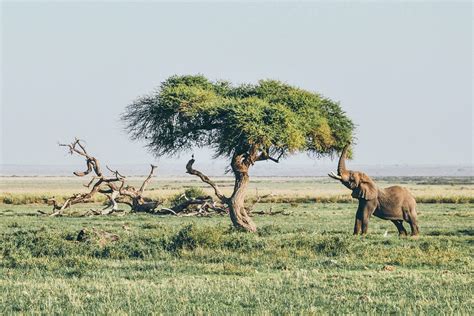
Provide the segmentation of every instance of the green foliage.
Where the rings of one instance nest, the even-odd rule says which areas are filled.
[[[328,256],[337,256],[345,254],[349,252],[349,248],[352,242],[346,237],[336,236],[329,236],[324,238],[316,244],[315,249],[316,252],[324,254]]]
[[[278,154],[285,155],[299,151],[308,151],[317,155],[330,155],[342,149],[353,137],[354,125],[341,109],[339,104],[317,94],[294,87],[278,81],[270,80],[262,80],[256,85],[247,84],[236,86],[220,81],[212,82],[200,75],[195,76],[172,76],[162,83],[158,90],[151,94],[140,98],[128,106],[122,117],[132,138],[145,140],[149,148],[157,155],[172,154],[197,146],[210,146],[214,148],[217,156],[231,156],[235,153],[240,154],[248,153],[252,148],[271,155]]]
[[[182,229],[174,236],[172,237],[170,242],[167,246],[167,249],[174,252],[184,249],[190,250],[194,250],[199,244],[200,240],[194,236],[196,232],[193,225],[187,225]]]
[[[191,199],[199,197],[207,196],[207,194],[199,187],[193,187],[195,186],[187,188],[183,191],[185,192],[175,194],[175,195],[170,198],[170,203],[171,207],[172,207],[176,206],[185,201],[185,197],[183,196],[186,196],[186,198]]]
[[[192,224],[188,224],[171,237],[170,241],[165,245],[165,249],[173,253],[179,252],[181,250],[193,250],[198,247],[219,248],[221,245],[221,241],[223,237],[223,232],[220,228],[206,227],[198,227]]]

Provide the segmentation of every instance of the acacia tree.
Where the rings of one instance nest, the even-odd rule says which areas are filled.
[[[235,178],[234,189],[230,197],[225,196],[210,179],[201,174],[213,188],[219,199],[228,205],[233,226],[250,231],[256,231],[256,226],[248,215],[244,205],[245,194],[249,183],[249,168],[257,162],[268,160],[275,162],[295,152],[309,152],[318,157],[329,156],[341,151],[352,138],[354,125],[337,103],[316,93],[306,91],[275,80],[263,80],[254,85],[247,84],[233,85],[225,81],[213,82],[200,75],[194,76],[173,76],[164,81],[157,90],[150,94],[139,98],[127,107],[122,118],[132,139],[145,141],[149,150],[158,156],[166,155],[170,156],[197,147],[209,146],[215,150],[215,157],[227,157],[230,161],[230,166]],[[189,173],[198,175],[192,167],[194,160],[190,160],[187,167]]]

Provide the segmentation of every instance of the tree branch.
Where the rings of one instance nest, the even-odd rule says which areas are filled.
[[[150,172],[148,176],[144,181],[138,192],[139,192],[140,195],[142,195],[146,187],[150,181],[154,172],[154,171],[157,167],[156,165],[150,164],[151,168]]]
[[[82,177],[90,173],[93,169],[97,176],[98,177],[102,177],[102,172],[101,172],[98,160],[95,157],[89,156],[83,144],[81,144],[81,140],[75,137],[75,141],[70,144],[63,144],[59,143],[59,146],[68,147],[69,149],[69,153],[71,154],[76,153],[86,158],[87,170],[83,172],[74,172],[74,175]],[[75,146],[79,146],[79,150],[77,147]]]
[[[270,160],[276,163],[279,163],[280,158],[283,156],[283,150],[277,158],[272,157],[269,155],[267,150],[263,151],[262,152],[258,157],[256,160],[257,161],[259,161]]]
[[[187,173],[198,176],[202,181],[210,185],[214,190],[215,195],[224,203],[228,203],[228,198],[224,195],[222,193],[216,183],[215,183],[208,177],[199,171],[192,168],[193,165],[195,161],[193,157],[191,160],[189,160],[186,166]]]
[[[114,174],[116,178],[120,178],[123,179],[127,177],[125,176],[121,174],[120,174],[118,170],[113,170],[109,167],[108,166],[107,164],[106,167],[110,172]]]

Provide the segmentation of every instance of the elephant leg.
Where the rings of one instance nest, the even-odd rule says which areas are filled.
[[[403,226],[403,221],[401,220],[392,220],[393,224],[394,223],[398,230],[399,234],[399,236],[407,236],[407,232]]]
[[[409,223],[411,228],[411,236],[417,236],[419,233],[419,228],[417,224],[416,212],[415,214],[412,210],[410,213]]]
[[[370,214],[371,213],[367,212],[367,207],[364,207],[363,211],[362,212],[362,233],[360,234],[364,235],[367,234],[368,229],[368,225]]]
[[[356,215],[355,220],[354,230],[353,235],[357,235],[361,233],[363,217],[363,210],[360,204],[360,202],[358,208]]]
[[[364,216],[364,219],[362,221],[362,235],[366,235],[368,230],[368,224],[369,220],[368,216]]]
[[[357,219],[357,215],[355,221],[355,222],[353,235],[357,235],[361,232],[362,224],[362,220],[358,218]]]
[[[363,235],[367,234],[368,228],[369,219],[376,209],[377,205],[377,200],[360,200],[360,205],[359,203],[362,219],[362,235]]]
[[[412,205],[408,206],[410,207],[402,208],[404,220],[410,224],[411,230],[411,235],[416,237],[419,233],[419,229],[417,223],[417,221],[416,204]]]

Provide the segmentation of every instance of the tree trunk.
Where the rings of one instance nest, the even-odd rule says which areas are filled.
[[[253,165],[256,158],[255,150],[250,153],[234,153],[231,163],[231,167],[235,177],[235,182],[233,194],[230,198],[226,197],[220,190],[216,183],[214,182],[201,172],[197,170],[193,169],[194,160],[194,156],[188,162],[186,166],[187,173],[198,176],[202,181],[210,185],[214,190],[216,196],[220,199],[221,203],[228,206],[230,217],[234,227],[240,229],[252,232],[256,232],[257,228],[248,214],[244,204],[246,191],[249,183],[249,176],[248,174],[249,166]],[[177,210],[173,210],[173,213],[178,213]]]
[[[244,202],[247,188],[249,183],[248,167],[243,169],[244,166],[239,166],[238,170],[234,168],[235,181],[234,190],[232,195],[229,200],[229,213],[234,227],[252,232],[256,232],[256,227],[252,220],[249,216],[244,206]]]

